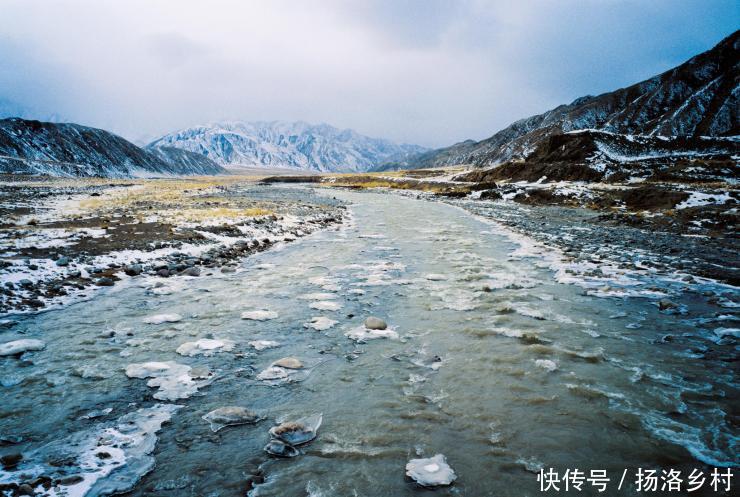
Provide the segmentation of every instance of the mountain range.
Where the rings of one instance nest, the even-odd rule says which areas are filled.
[[[482,141],[469,140],[447,147],[418,154],[403,161],[391,162],[376,167],[375,171],[404,168],[424,168],[464,164],[480,167],[492,166],[514,159],[524,159],[551,136],[578,130],[594,129],[615,134],[649,136],[735,136],[740,134],[738,98],[740,94],[740,31],[736,31],[711,49],[666,72],[631,86],[597,96],[583,96],[566,105],[561,105],[544,113],[519,120]]]
[[[108,177],[199,175],[220,174],[226,172],[223,168],[206,157],[181,150],[149,148],[145,150],[108,131],[74,124],[43,122],[18,118],[0,119],[0,173],[25,174],[77,177],[99,176]]]
[[[339,129],[326,124],[315,125],[304,122],[273,121],[269,122],[226,122],[188,128],[166,135],[152,142],[149,146],[163,146],[179,148],[203,155],[225,167],[236,166],[278,167],[323,172],[352,172],[365,171],[379,164],[394,161],[401,162],[428,149],[416,145],[398,144],[388,140],[367,137],[349,129]]]

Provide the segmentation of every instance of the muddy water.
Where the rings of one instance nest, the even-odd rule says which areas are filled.
[[[660,312],[654,298],[595,297],[578,285],[557,283],[551,264],[525,250],[496,226],[450,205],[383,194],[331,192],[351,205],[352,224],[249,259],[236,274],[165,281],[165,287],[153,288],[157,280],[143,280],[65,309],[24,318],[0,339],[38,338],[47,342],[46,350],[0,360],[3,402],[0,411],[0,435],[24,437],[22,443],[0,447],[3,454],[22,451],[27,457],[18,468],[34,474],[74,474],[86,444],[128,415],[138,420],[172,417],[161,428],[151,462],[138,444],[108,476],[100,475],[90,494],[106,492],[105,482],[118,477],[123,488],[156,463],[132,490],[132,495],[155,495],[350,496],[395,496],[425,494],[403,476],[408,459],[443,453],[459,477],[452,487],[435,490],[436,495],[539,495],[538,467],[605,469],[616,483],[625,468],[676,468],[684,471],[737,464],[736,375],[727,357],[736,350],[733,341],[718,341],[714,328],[732,325],[732,311],[691,292],[671,296],[684,312]],[[174,401],[153,399],[161,391],[123,373],[128,365],[167,360],[193,367],[197,392]],[[272,459],[262,451],[273,423],[323,412],[319,436],[294,459]],[[214,434],[201,416],[227,404],[248,407],[266,418],[257,424],[228,427]],[[356,343],[343,335],[359,327],[369,314],[385,319],[399,337]],[[291,374],[288,382],[269,384],[255,377],[275,360],[288,356],[299,358],[307,367]],[[233,350],[185,357],[174,351],[182,344],[204,338],[236,342]],[[240,319],[242,311],[272,310],[278,317],[263,321]],[[321,315],[338,323],[320,332],[304,325]],[[179,322],[147,324],[147,317],[179,313]],[[277,341],[280,346],[258,351],[247,344],[255,340]],[[68,461],[53,461],[60,449],[52,441],[65,445]],[[19,481],[18,472],[6,472],[0,481]],[[627,483],[619,495],[635,495],[634,487]]]

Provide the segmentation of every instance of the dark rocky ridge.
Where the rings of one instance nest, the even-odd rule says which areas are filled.
[[[388,164],[380,169],[424,168],[466,164],[482,167],[498,164],[512,159],[525,157],[535,149],[539,143],[551,136],[575,130],[594,129],[627,135],[668,136],[734,136],[740,134],[738,98],[740,91],[740,30],[726,38],[713,48],[664,73],[631,86],[597,96],[581,97],[569,104],[560,106],[547,112],[517,121],[489,138],[478,142],[467,141],[412,157],[405,164]]]
[[[0,174],[41,174],[53,176],[82,177],[110,177],[161,176],[203,174],[222,174],[225,170],[207,159],[188,152],[173,154],[168,151],[155,151],[151,153],[138,147],[119,136],[104,130],[68,123],[61,124],[12,118],[0,120]]]

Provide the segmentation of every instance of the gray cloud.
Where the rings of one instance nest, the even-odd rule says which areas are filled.
[[[521,2],[470,0],[451,2],[439,0],[301,1],[171,1],[149,2],[4,0],[0,38],[0,99],[12,100],[43,115],[59,114],[81,123],[110,129],[134,140],[195,124],[224,119],[262,120],[299,119],[353,128],[362,133],[437,147],[464,139],[486,137],[510,122],[586,94],[608,91],[660,72],[713,45],[733,30],[739,12],[736,2],[574,0]]]

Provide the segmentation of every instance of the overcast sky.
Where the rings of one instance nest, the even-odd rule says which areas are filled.
[[[73,122],[109,129],[134,141],[197,124],[221,120],[302,120],[352,128],[363,134],[429,146],[443,146],[468,138],[483,139],[514,120],[541,112],[585,94],[596,94],[625,86],[663,71],[713,46],[740,25],[740,3],[736,0],[674,0],[626,1],[611,0],[501,1],[372,0],[262,1],[106,1],[0,0],[0,100],[12,101],[41,117],[57,114]]]

